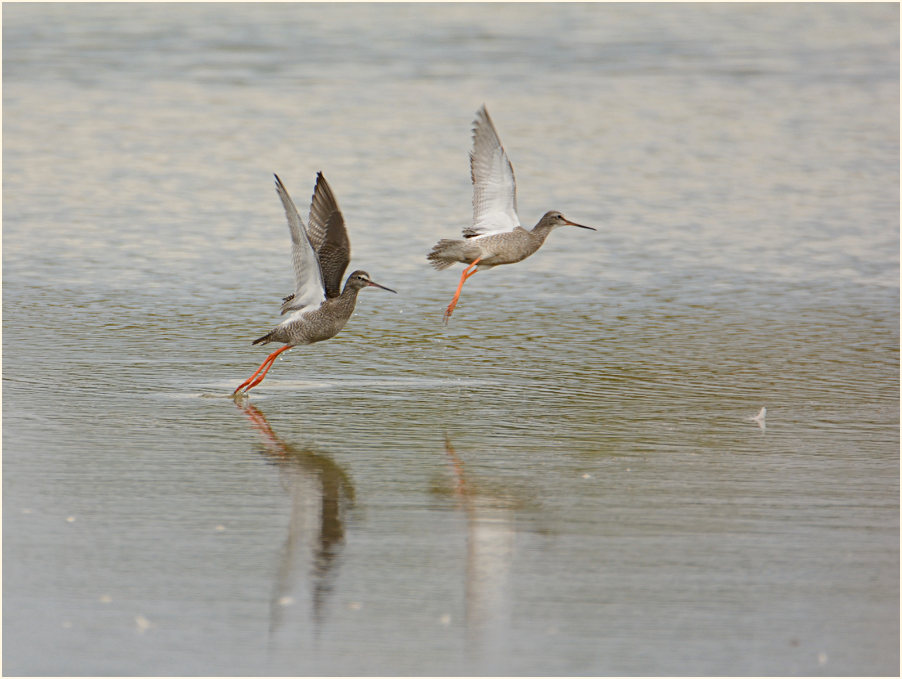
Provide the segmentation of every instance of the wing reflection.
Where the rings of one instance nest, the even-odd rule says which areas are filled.
[[[510,627],[511,611],[509,583],[515,543],[515,502],[505,494],[478,489],[466,471],[464,463],[457,454],[447,433],[445,439],[446,453],[454,475],[454,493],[467,521],[466,585],[465,590],[465,618],[469,637],[498,659],[506,657],[506,636]]]
[[[344,538],[344,516],[354,503],[354,489],[348,474],[329,457],[285,442],[275,433],[260,410],[248,403],[237,404],[263,438],[262,453],[267,460],[277,466],[282,484],[292,499],[287,536],[280,561],[271,599],[270,632],[271,636],[281,625],[286,611],[297,605],[307,604],[316,631],[322,623],[326,601],[331,590]],[[309,593],[303,589],[303,582],[310,582]]]

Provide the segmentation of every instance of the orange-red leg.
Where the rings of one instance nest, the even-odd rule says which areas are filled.
[[[295,345],[288,344],[273,352],[267,357],[253,375],[235,389],[233,395],[244,389],[245,392],[257,385],[261,382],[279,354],[293,347]]]
[[[443,319],[446,325],[458,301],[464,282],[470,277],[476,273],[478,269],[476,267],[482,257],[478,257],[463,270],[458,287],[452,300],[445,311]]]
[[[274,359],[274,354],[270,354],[252,375],[234,390],[233,395],[236,394],[243,389],[255,379],[264,369],[268,370]]]

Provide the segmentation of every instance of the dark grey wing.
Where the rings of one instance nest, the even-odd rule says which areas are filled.
[[[315,252],[319,250],[325,241],[326,237],[328,220],[332,213],[340,210],[332,191],[322,172],[318,172],[315,187],[311,200],[307,224],[307,235]]]
[[[336,297],[340,295],[342,278],[350,259],[350,244],[342,214],[332,191],[322,172],[319,172],[310,208],[307,231],[311,244],[316,252],[322,274],[326,298]]]
[[[328,217],[325,240],[317,253],[320,264],[327,298],[340,296],[342,279],[350,259],[350,244],[341,211],[335,211]]]

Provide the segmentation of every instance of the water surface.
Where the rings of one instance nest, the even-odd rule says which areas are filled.
[[[899,669],[899,9],[893,5],[278,5],[8,4],[3,6],[3,626],[4,670],[9,675],[698,674],[897,674]],[[292,289],[288,234],[270,176],[277,171],[300,207],[306,204],[318,169],[325,172],[343,209],[353,244],[352,263],[400,294],[365,291],[347,328],[333,341],[287,352],[246,404],[227,396],[266,356],[249,343],[277,322],[279,298]],[[437,238],[454,236],[470,219],[469,123],[485,102],[516,168],[521,218],[531,226],[549,208],[600,230],[558,229],[534,258],[471,278],[448,328],[440,320],[460,273],[431,271],[424,255]],[[749,419],[766,406],[766,427]]]

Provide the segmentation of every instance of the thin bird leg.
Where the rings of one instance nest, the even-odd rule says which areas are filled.
[[[249,378],[254,380],[244,388],[244,393],[245,393],[262,382],[269,369],[274,365],[275,359],[281,352],[291,348],[294,345],[287,345],[274,352],[268,358],[268,363],[261,374],[255,379]]]
[[[245,389],[245,393],[262,382],[265,376],[269,369],[274,363],[270,363],[270,365],[258,378],[248,385]]]
[[[448,306],[444,314],[444,322],[446,325],[458,301],[464,282],[470,277],[476,273],[478,269],[476,267],[482,257],[478,257],[463,270],[458,287],[452,300]]]
[[[287,345],[272,353],[268,358],[269,363],[260,375],[244,389],[245,393],[262,382],[265,376],[274,363],[276,358],[281,352],[291,348],[294,345]]]
[[[273,357],[271,353],[257,369],[254,374],[241,384],[234,390],[233,395],[237,393],[248,384],[273,360]]]
[[[288,344],[273,352],[266,358],[254,374],[244,382],[236,388],[233,394],[237,393],[246,387],[245,392],[261,382],[272,365],[276,357],[283,352],[293,347],[295,345]],[[260,374],[259,379],[255,379]]]

